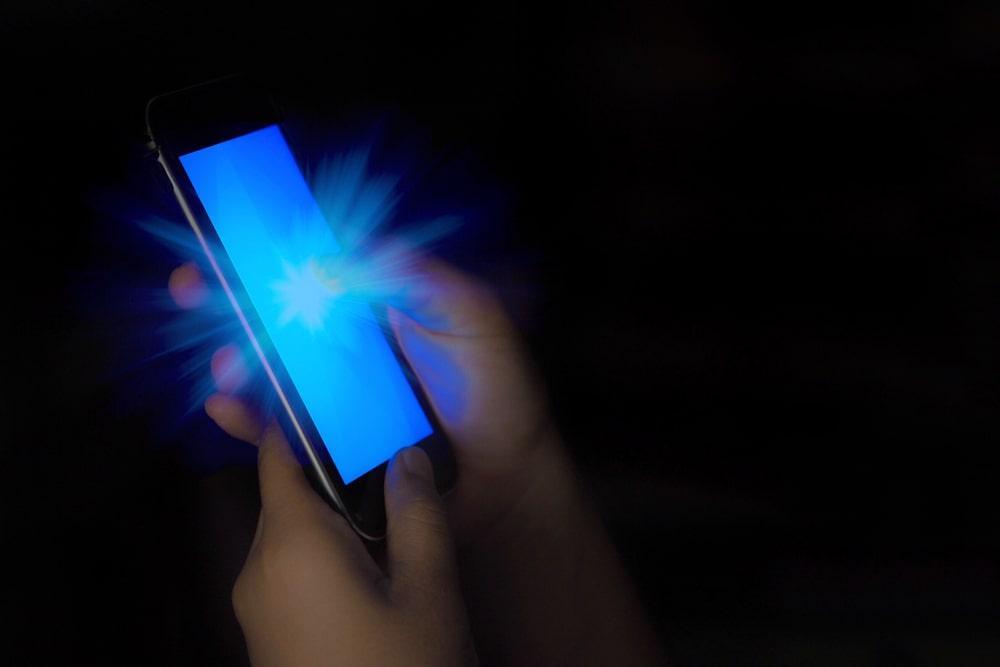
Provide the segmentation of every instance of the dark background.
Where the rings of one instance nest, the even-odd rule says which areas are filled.
[[[482,179],[502,191],[505,227],[452,259],[510,289],[504,291],[548,380],[562,430],[595,491],[672,657],[682,665],[974,665],[1000,662],[997,415],[1000,288],[998,77],[1000,66],[1000,10],[990,3],[798,3],[792,7],[739,2],[481,5],[378,7],[362,4],[7,1],[0,16],[3,198],[2,474],[3,623],[1,652],[18,664],[79,660],[104,664],[240,664],[245,658],[228,605],[229,587],[252,531],[253,469],[192,463],[186,452],[204,441],[246,460],[196,413],[171,431],[163,418],[187,410],[130,361],[155,339],[143,335],[144,305],[120,283],[160,284],[174,260],[130,244],[135,235],[92,204],[93,191],[142,183],[143,104],[153,94],[237,70],[267,71],[312,114],[333,119],[345,105],[390,109],[430,136],[430,147],[474,156]]]

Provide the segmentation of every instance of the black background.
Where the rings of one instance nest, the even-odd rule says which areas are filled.
[[[390,109],[429,136],[432,148],[474,155],[483,179],[502,190],[505,227],[452,259],[502,285],[550,387],[558,418],[677,664],[995,664],[999,659],[997,352],[1000,347],[999,131],[1000,11],[989,3],[797,3],[794,7],[741,2],[451,6],[275,3],[8,2],[1,16],[4,296],[2,493],[5,621],[0,651],[19,663],[93,659],[102,664],[240,663],[244,660],[227,593],[252,530],[253,470],[240,464],[207,471],[177,453],[210,441],[238,453],[198,415],[165,434],[162,416],[185,411],[141,380],[146,369],[119,370],[143,347],[143,307],[121,282],[160,285],[173,261],[129,246],[134,235],[91,204],[94,191],[142,182],[143,104],[158,93],[236,70],[266,71],[317,117],[335,118],[346,105]]]

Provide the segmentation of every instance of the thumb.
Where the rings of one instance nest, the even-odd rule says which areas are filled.
[[[469,383],[466,370],[462,367],[461,350],[456,350],[454,338],[432,331],[396,309],[389,309],[389,320],[401,348],[430,399],[435,411],[447,427],[459,423],[466,412]]]
[[[385,482],[385,495],[387,519],[387,546],[388,566],[393,594],[406,598],[419,598],[429,596],[459,596],[458,584],[452,543],[443,502],[435,487],[431,462],[425,452],[417,446],[400,450],[389,465]]]

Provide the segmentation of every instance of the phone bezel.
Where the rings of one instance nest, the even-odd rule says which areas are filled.
[[[181,155],[228,140],[271,125],[280,125],[283,115],[278,104],[266,87],[246,76],[232,76],[153,97],[146,106],[146,121],[150,144],[173,187],[174,193],[253,346],[283,408],[286,430],[308,460],[307,470],[314,485],[347,519],[357,533],[368,540],[379,540],[385,536],[385,516],[383,486],[387,463],[383,463],[349,484],[345,484],[282,362],[277,354],[215,230],[179,160]],[[383,317],[377,317],[380,327],[433,429],[433,433],[415,444],[426,451],[433,465],[437,489],[444,494],[455,486],[456,468],[450,445],[432,406]]]

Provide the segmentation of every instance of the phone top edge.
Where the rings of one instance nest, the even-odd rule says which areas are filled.
[[[259,76],[238,72],[159,94],[147,101],[144,112],[148,147],[152,152],[166,149],[175,158],[239,135],[282,122],[284,114],[274,95]]]
[[[208,80],[199,82],[161,93],[155,95],[147,101],[145,106],[144,115],[147,131],[150,137],[153,138],[153,130],[151,124],[150,111],[154,104],[166,98],[190,92],[197,89],[214,85],[226,81],[240,79],[246,79],[248,75],[243,72],[235,72]]]

